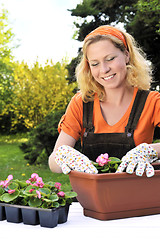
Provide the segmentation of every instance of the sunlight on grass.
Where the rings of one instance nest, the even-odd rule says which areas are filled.
[[[27,142],[28,140],[27,134],[17,134],[15,135],[0,135],[0,143],[18,143]]]
[[[62,185],[64,190],[67,191],[71,190],[71,187],[68,175],[60,174],[56,173],[52,173],[49,168],[47,163],[49,159],[46,159],[46,165],[38,164],[31,165],[24,159],[24,155],[22,151],[19,147],[19,145],[23,142],[27,141],[27,135],[25,134],[20,134],[16,135],[4,136],[0,135],[0,180],[2,180],[6,179],[9,174],[13,175],[14,179],[25,180],[26,180],[30,177],[32,173],[36,173],[43,178],[45,182],[50,181],[56,182],[60,182]]]

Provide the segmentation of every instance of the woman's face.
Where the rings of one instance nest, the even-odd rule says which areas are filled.
[[[108,89],[121,87],[126,84],[125,83],[127,70],[126,65],[129,61],[129,55],[128,51],[123,52],[118,48],[115,47],[111,41],[107,39],[108,40],[101,40],[97,42],[90,44],[87,49],[87,56],[90,68],[92,75],[97,82],[103,86],[106,90]]]

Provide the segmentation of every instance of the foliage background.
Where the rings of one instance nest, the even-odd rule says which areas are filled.
[[[75,37],[78,41],[82,41],[88,33],[100,25],[104,25],[108,24],[115,25],[119,24],[123,25],[127,32],[133,35],[138,43],[146,53],[148,57],[148,59],[152,62],[154,70],[153,72],[154,80],[152,84],[152,89],[155,89],[157,85],[160,85],[160,62],[159,58],[160,54],[160,1],[158,0],[83,0],[82,3],[77,5],[75,9],[70,9],[71,15],[77,17],[77,21],[74,22],[77,29]]]
[[[9,24],[7,9],[0,8],[0,100],[0,134],[8,134],[8,135],[25,132],[28,140],[21,144],[21,149],[19,149],[20,144],[16,145],[19,151],[24,150],[20,158],[25,158],[24,165],[28,162],[34,166],[41,166],[45,169],[47,165],[48,156],[52,150],[58,134],[57,130],[57,126],[61,116],[64,112],[69,101],[77,90],[77,86],[75,76],[75,69],[78,62],[79,62],[81,49],[77,52],[77,57],[73,59],[70,63],[65,58],[60,62],[54,63],[51,61],[47,61],[44,67],[39,64],[38,60],[31,66],[24,62],[15,62],[12,50],[16,47],[12,43],[15,36]],[[154,68],[153,74],[154,78],[152,85],[152,89],[160,88],[160,62],[159,58],[160,54],[160,4],[159,0],[84,0],[74,8],[69,10],[73,17],[77,17],[74,24],[77,30],[74,35],[75,41],[82,41],[87,34],[95,28],[101,25],[108,24],[116,25],[121,24],[128,32],[132,34],[146,53]],[[6,157],[5,166],[12,160],[15,164],[18,162],[15,151],[15,159],[9,156],[9,151],[15,143],[11,142],[7,147],[8,154],[5,152]],[[6,149],[3,142],[0,142],[0,150]],[[155,136],[159,137],[159,133],[157,129]],[[78,143],[78,149],[80,149],[80,144]],[[2,163],[2,169],[5,170]]]

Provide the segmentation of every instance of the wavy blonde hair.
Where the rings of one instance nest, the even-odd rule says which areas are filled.
[[[82,94],[82,98],[84,102],[93,101],[96,92],[102,102],[105,98],[105,92],[104,87],[97,82],[93,77],[91,73],[89,65],[87,59],[87,49],[89,45],[96,42],[104,40],[110,40],[114,45],[114,46],[118,48],[123,52],[126,50],[123,41],[111,35],[95,35],[97,36],[92,36],[84,40],[82,52],[82,56],[81,60],[76,69],[76,75],[78,84]],[[129,63],[126,65],[127,69],[127,73],[126,80],[129,86],[137,87],[138,89],[149,90],[152,79],[152,71],[151,64],[147,61],[145,53],[142,50],[137,44],[133,37],[129,34],[125,32],[120,31],[125,37],[130,57]]]

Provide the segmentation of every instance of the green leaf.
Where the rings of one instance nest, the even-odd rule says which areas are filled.
[[[6,191],[4,189],[0,187],[0,196]]]
[[[118,164],[115,164],[114,168],[115,168],[116,171],[118,167]]]
[[[42,204],[42,200],[38,198],[31,198],[28,202],[29,206],[32,207],[38,207]]]
[[[43,205],[42,203],[41,208],[47,209],[49,205],[45,202],[43,202]]]
[[[51,203],[53,201],[47,198],[43,198],[43,200],[47,203]]]
[[[21,205],[25,205],[24,206],[28,205],[28,200],[25,198],[24,197],[21,201]]]
[[[49,189],[45,188],[39,188],[40,193],[44,196],[49,195],[51,192]]]
[[[29,190],[33,189],[38,190],[38,187],[29,185],[28,187],[27,185],[27,189],[26,187],[25,192],[29,192]]]
[[[101,169],[101,172],[106,173],[104,172],[109,172],[109,168],[103,168],[105,169]]]
[[[19,194],[19,190],[15,190],[15,192],[11,194],[7,193],[4,193],[1,197],[2,201],[6,202],[7,203],[12,201],[16,199],[17,197],[18,199]]]
[[[36,193],[36,190],[39,190],[39,187],[35,186],[33,186],[29,185],[29,187],[28,185],[24,192],[24,194],[25,194],[28,195],[26,194],[32,195]],[[32,189],[34,189],[31,193],[30,190]]]
[[[109,157],[109,160],[112,160],[109,162],[121,162],[121,160],[119,158],[115,157]]]
[[[57,208],[59,207],[59,203],[57,202],[53,202],[52,205],[53,209],[54,207]]]
[[[65,199],[61,199],[59,204],[62,206],[65,206],[66,204],[66,200]]]
[[[58,201],[59,197],[58,198],[57,194],[54,194],[54,193],[50,195],[49,199],[53,202]]]
[[[108,165],[103,165],[105,166],[101,169],[109,170],[109,165],[107,164]]]
[[[13,180],[18,183],[16,184],[18,184],[20,188],[24,188],[28,185],[25,181],[21,181],[17,179]]]
[[[40,206],[45,209],[58,208],[59,207],[59,203],[57,202],[49,203],[45,202]]]
[[[36,190],[39,188],[34,186],[29,185],[23,192],[20,193],[30,197],[33,196],[37,195],[36,194]],[[35,189],[31,192],[28,192],[32,189]]]
[[[65,198],[73,198],[77,196],[77,193],[75,192],[65,192]]]
[[[55,188],[55,182],[50,181],[44,184],[46,185],[43,186],[48,186],[52,188]]]
[[[92,164],[96,167],[99,167],[99,164],[97,162],[93,162],[92,160]]]
[[[15,182],[11,182],[8,187],[8,189],[15,190],[13,189],[18,189],[19,187],[19,185]]]

